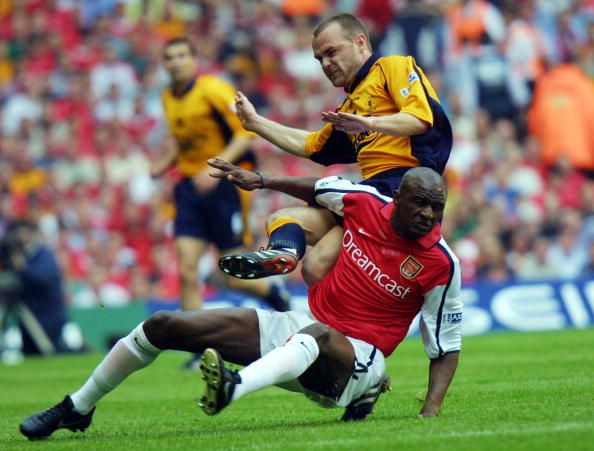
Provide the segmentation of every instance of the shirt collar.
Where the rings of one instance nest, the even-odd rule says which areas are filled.
[[[373,53],[369,58],[363,65],[356,74],[354,78],[352,83],[347,87],[345,87],[345,92],[351,93],[355,90],[358,85],[368,74],[371,68],[375,63],[381,56],[379,53]]]
[[[192,78],[191,80],[187,82],[187,83],[179,93],[176,93],[174,89],[173,85],[172,85],[170,90],[172,95],[177,98],[182,97],[190,91],[194,86],[196,82],[196,78]]]
[[[389,229],[398,239],[410,244],[416,243],[422,248],[426,250],[432,248],[435,244],[439,242],[441,238],[441,226],[438,222],[428,234],[417,239],[413,240],[406,239],[395,233],[390,224]],[[384,206],[381,210],[381,215],[389,222],[395,208],[395,202],[391,202]]]

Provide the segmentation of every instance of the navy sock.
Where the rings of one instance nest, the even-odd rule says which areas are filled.
[[[296,249],[298,259],[303,258],[306,247],[306,239],[304,230],[297,223],[291,222],[282,225],[270,233],[268,249]]]

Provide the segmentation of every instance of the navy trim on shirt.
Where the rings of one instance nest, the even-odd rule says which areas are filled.
[[[454,264],[453,260],[451,256],[445,247],[441,244],[437,242],[437,247],[445,254],[447,258],[450,263],[450,274],[446,286],[444,290],[438,311],[438,315],[436,325],[436,329],[435,334],[436,342],[439,352],[440,358],[444,353],[439,340],[439,334],[440,330],[443,311],[444,306],[447,293],[452,281],[454,274]]]
[[[378,59],[382,57],[382,55],[378,53],[373,53],[367,61],[363,65],[356,74],[354,78],[352,83],[347,87],[345,87],[345,92],[352,93],[360,83],[368,74],[371,68],[375,63]]]
[[[170,90],[173,96],[173,97],[180,98],[186,95],[194,86],[196,82],[196,78],[194,78],[186,84],[179,93],[176,92],[173,85],[171,86]]]

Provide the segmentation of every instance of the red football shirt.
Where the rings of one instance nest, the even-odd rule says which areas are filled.
[[[379,195],[374,188],[355,184],[337,177],[331,177],[318,181],[316,188],[316,202],[344,217],[344,234],[339,258],[329,274],[309,289],[309,306],[312,313],[318,320],[348,336],[366,341],[381,350],[385,356],[390,355],[406,335],[415,316],[422,310],[422,331],[427,353],[431,359],[460,348],[460,324],[462,316],[462,304],[460,300],[460,273],[458,261],[441,236],[439,224],[426,236],[416,240],[407,240],[394,233],[389,221],[395,206],[392,199]]]

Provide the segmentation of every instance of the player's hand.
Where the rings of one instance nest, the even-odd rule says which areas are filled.
[[[258,115],[256,109],[246,96],[240,91],[238,91],[235,96],[234,101],[235,101],[236,113],[244,129],[250,131],[254,131],[254,127],[253,123]]]
[[[333,124],[335,129],[350,134],[356,134],[372,128],[373,117],[364,117],[349,113],[328,111],[329,112],[322,112],[321,117],[324,122]]]
[[[210,172],[210,176],[213,177],[213,180],[220,179],[224,179],[247,191],[251,191],[262,187],[262,180],[261,176],[257,174],[234,165],[218,157],[216,158],[207,160],[207,163],[212,167],[218,170],[217,172]]]
[[[195,175],[192,179],[193,184],[196,191],[201,194],[205,194],[215,189],[219,182],[219,180],[211,177],[209,173],[209,169],[205,169]]]
[[[438,416],[440,412],[440,406],[435,405],[425,402],[418,416],[419,419],[423,419]]]

